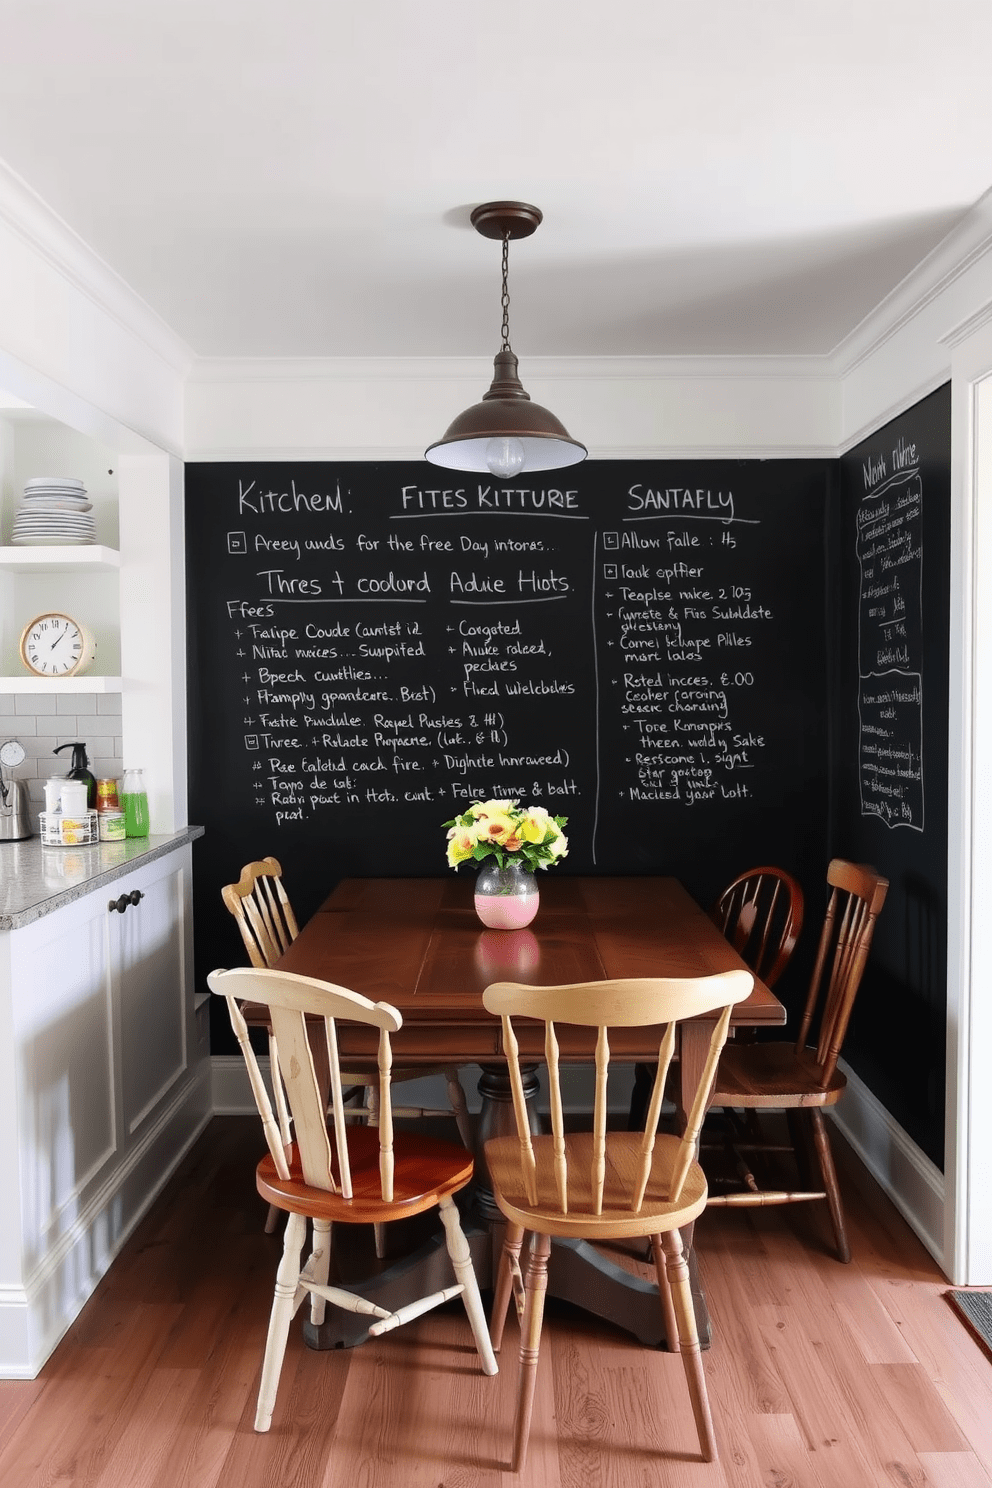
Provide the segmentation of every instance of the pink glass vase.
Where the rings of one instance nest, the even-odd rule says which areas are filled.
[[[474,901],[476,913],[483,924],[493,929],[520,929],[531,923],[537,913],[540,897],[534,871],[522,863],[510,862],[502,869],[494,858],[479,869],[476,881]]]

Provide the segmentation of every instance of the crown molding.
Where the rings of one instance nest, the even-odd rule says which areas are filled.
[[[590,381],[600,377],[610,382],[774,379],[835,381],[829,356],[758,356],[528,357],[523,360],[522,375],[529,381]],[[252,358],[196,357],[187,375],[187,384],[209,385],[323,381],[460,382],[492,375],[485,357],[364,357]]]
[[[828,361],[836,377],[843,378],[868,360],[960,279],[992,253],[992,193],[990,189],[980,199],[935,247],[830,353]],[[972,327],[969,319],[940,338],[941,343],[952,347],[968,335]]]
[[[312,445],[262,446],[246,454],[244,445],[224,447],[211,444],[206,450],[192,445],[184,452],[184,460],[198,463],[277,462],[282,463],[407,462],[423,460],[423,446],[322,446]],[[712,445],[604,445],[591,448],[587,463],[603,460],[720,460],[738,463],[742,461],[796,459],[835,459],[839,452],[834,445],[804,446],[774,445],[750,447],[743,451],[740,446]]]
[[[946,371],[942,371],[914,384],[912,388],[902,393],[899,398],[876,410],[856,429],[846,435],[834,454],[843,455],[918,403],[949,381],[951,375]]]
[[[94,252],[15,172],[0,160],[0,221],[87,299],[185,379],[195,358],[192,350],[111,267]]]

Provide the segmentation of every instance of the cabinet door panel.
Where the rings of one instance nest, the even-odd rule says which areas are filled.
[[[118,947],[115,959],[118,970],[124,1116],[127,1132],[132,1133],[185,1068],[184,996],[181,939],[175,932],[183,917],[181,872],[173,872],[159,877],[143,876],[136,881],[143,895],[139,903],[114,916]]]
[[[113,1155],[117,1142],[113,1012],[105,904],[102,910],[91,902],[40,922],[36,933],[20,937],[13,1026],[17,1049],[26,1253],[43,1252],[75,1221],[86,1184]]]

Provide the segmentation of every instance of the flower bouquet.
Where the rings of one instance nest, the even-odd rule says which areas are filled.
[[[475,909],[481,921],[491,928],[519,930],[534,918],[540,902],[533,870],[552,866],[567,854],[567,839],[562,830],[568,818],[550,815],[543,807],[522,808],[516,799],[472,803],[464,813],[444,825],[447,829],[447,861],[456,870],[464,861],[482,864],[475,886]]]
[[[466,812],[443,825],[447,830],[447,862],[454,868],[467,861],[479,862],[492,855],[501,869],[515,862],[531,870],[551,866],[567,854],[567,839],[562,829],[568,823],[565,816],[552,816],[542,807],[523,808],[513,799],[471,803]]]

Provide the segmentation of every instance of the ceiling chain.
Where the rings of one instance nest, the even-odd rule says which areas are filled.
[[[509,230],[503,233],[502,244],[502,294],[501,298],[502,314],[502,342],[501,351],[511,351],[509,336],[509,304],[508,281],[508,247],[510,239]]]

